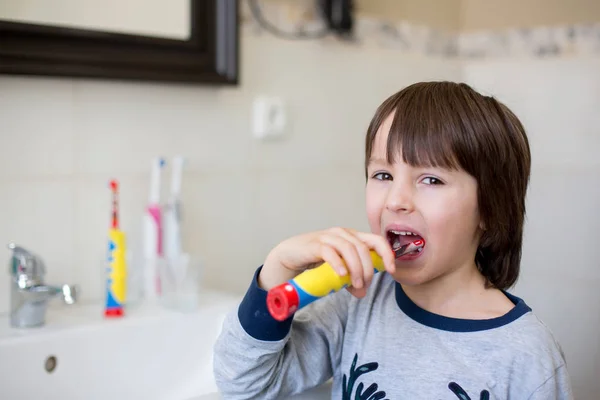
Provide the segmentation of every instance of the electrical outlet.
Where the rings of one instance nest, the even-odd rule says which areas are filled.
[[[285,132],[287,121],[285,106],[283,101],[280,97],[270,96],[260,96],[255,98],[253,106],[253,134],[256,138],[263,139],[274,137],[282,136]]]

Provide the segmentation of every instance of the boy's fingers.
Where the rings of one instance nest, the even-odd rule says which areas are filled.
[[[350,273],[352,280],[352,285],[356,287],[362,287],[363,283],[362,263],[354,244],[339,236],[327,234],[321,237],[322,242],[333,247],[342,258],[346,266]]]
[[[355,232],[356,236],[368,246],[373,249],[379,254],[383,261],[387,272],[390,273],[394,273],[396,268],[395,265],[395,255],[391,247],[386,238],[382,236],[378,235],[365,233],[361,232]]]
[[[374,274],[374,268],[373,263],[371,258],[370,249],[368,245],[350,231],[343,230],[339,232],[340,236],[350,242],[354,245],[359,256],[361,261],[362,267],[362,278],[365,284],[361,287],[367,288],[369,286]]]
[[[349,287],[346,289],[354,296],[358,298],[363,298],[366,294],[366,290],[365,288],[361,288]]]
[[[334,248],[327,244],[321,244],[321,248],[320,255],[323,260],[331,265],[340,276],[346,275],[348,271],[347,270],[343,260],[338,253]]]

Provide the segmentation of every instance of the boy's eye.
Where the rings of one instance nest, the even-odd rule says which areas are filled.
[[[372,177],[378,180],[391,180],[392,178],[391,174],[384,172],[380,172],[375,174]]]
[[[443,184],[443,182],[437,178],[433,177],[425,177],[422,182],[428,185],[439,185]]]

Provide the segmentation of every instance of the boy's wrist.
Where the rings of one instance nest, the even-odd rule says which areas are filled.
[[[258,277],[264,268],[263,264],[255,273],[251,284],[238,309],[238,317],[242,327],[248,334],[258,340],[273,341],[277,341],[282,339],[289,333],[293,317],[288,318],[284,321],[276,321],[270,314],[267,308],[266,302],[267,292],[258,286]]]
[[[257,282],[259,287],[267,291],[274,287],[286,282],[296,277],[300,271],[292,271],[287,269],[277,262],[268,257],[261,269],[259,273]]]

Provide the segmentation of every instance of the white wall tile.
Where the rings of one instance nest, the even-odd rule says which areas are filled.
[[[207,168],[238,168],[247,165],[247,148],[252,137],[241,129],[248,129],[247,107],[227,108],[222,103],[223,92],[199,87],[192,87],[146,84],[79,82],[75,88],[76,109],[75,128],[77,135],[77,169],[82,174],[113,173],[147,173],[150,169],[150,159],[157,156],[169,157],[179,153],[188,156],[188,169],[200,170]]]
[[[192,255],[195,260],[201,263],[203,285],[237,291],[245,291],[255,268],[259,265],[261,256],[257,251],[257,246],[263,239],[256,224],[255,214],[257,188],[255,175],[249,170],[239,170],[235,172],[210,172],[202,174],[196,173],[186,174],[182,185],[183,205],[182,209],[183,219],[184,250]]]
[[[583,58],[540,60],[514,60],[474,62],[465,64],[465,79],[476,88],[494,95],[511,107],[524,124],[531,142],[533,164],[549,166],[588,166],[600,167],[600,161],[596,150],[600,144],[600,115],[597,111],[600,104],[600,81],[597,76],[600,69],[600,57],[594,58]]]
[[[253,166],[270,169],[326,167],[333,165],[348,165],[364,158],[364,135],[377,106],[390,95],[416,80],[459,79],[461,62],[453,60],[436,60],[420,57],[402,55],[398,50],[363,48],[327,43],[298,42],[291,46],[285,44],[279,39],[266,36],[260,38],[248,37],[246,43],[248,54],[245,79],[251,87],[248,102],[256,94],[267,94],[282,97],[287,106],[289,124],[285,140],[280,140],[276,144],[253,142],[251,146]]]
[[[523,266],[537,274],[550,274],[558,280],[565,276],[577,279],[600,279],[600,248],[597,243],[600,238],[600,218],[597,211],[600,204],[600,169],[588,168],[589,169],[545,168],[538,167],[533,170],[527,201],[527,216],[524,245]]]
[[[263,171],[258,174],[256,191],[257,201],[253,213],[253,224],[256,228],[256,244],[261,250],[264,258],[272,247],[281,241],[296,234],[339,226],[364,230],[368,229],[364,200],[364,177],[362,169],[358,166],[347,168],[313,168],[300,171],[286,169]]]
[[[0,179],[12,179],[28,176],[66,175],[73,173],[73,101],[72,82],[68,80],[9,77],[0,77],[0,139],[2,144],[0,148]]]

